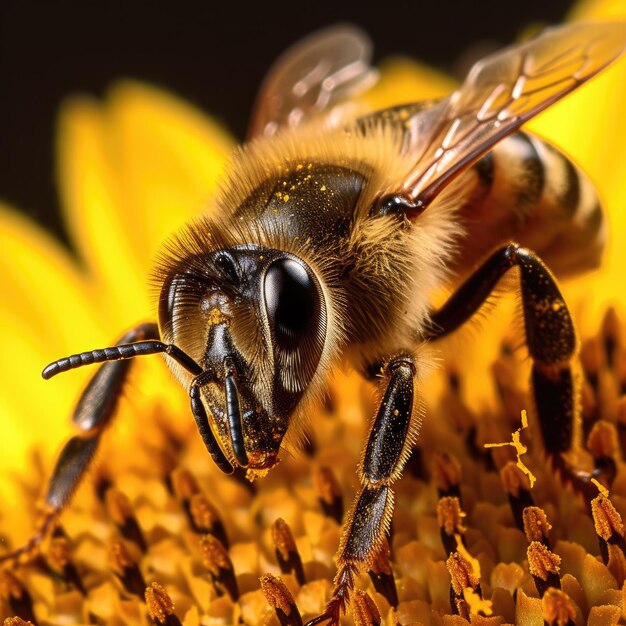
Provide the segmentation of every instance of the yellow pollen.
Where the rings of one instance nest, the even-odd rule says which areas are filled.
[[[596,534],[605,541],[609,541],[613,535],[624,537],[624,525],[620,515],[610,500],[606,497],[599,495],[591,501],[592,515]]]
[[[203,565],[212,573],[216,576],[220,574],[220,569],[227,570],[232,570],[232,565],[226,549],[218,539],[212,535],[206,533],[200,541],[200,546],[203,559]]]
[[[246,472],[246,478],[249,482],[253,482],[258,479],[263,478],[269,473],[269,469],[252,469],[248,468]]]
[[[536,541],[532,541],[527,550],[528,567],[531,575],[545,581],[547,581],[550,574],[555,575],[559,574],[561,562],[561,557],[548,549],[545,545]]]
[[[207,321],[209,326],[213,326],[223,323],[229,324],[229,320],[219,309],[215,308],[210,310],[209,312]]]
[[[278,577],[267,574],[260,577],[260,582],[262,591],[269,604],[275,608],[279,608],[285,615],[289,616],[296,607],[291,593],[283,581]]]
[[[609,491],[605,486],[600,483],[594,478],[592,478],[591,481],[596,487],[602,496],[606,497],[607,499],[609,496]]]
[[[470,613],[473,615],[477,615],[481,613],[486,616],[489,616],[493,614],[492,601],[484,599],[475,591],[470,586],[463,589],[463,596],[469,607]]]
[[[145,591],[145,598],[149,614],[152,619],[162,623],[166,621],[168,616],[173,614],[174,610],[174,604],[167,592],[160,584],[153,582]]]
[[[536,481],[536,478],[527,466],[521,461],[521,456],[527,452],[528,448],[521,443],[521,431],[528,427],[528,420],[526,410],[522,410],[521,415],[522,426],[512,434],[511,442],[493,443],[488,443],[484,444],[484,448],[489,448],[509,446],[513,447],[515,449],[517,458],[517,466],[522,472],[528,476],[531,489]]]
[[[362,626],[381,623],[381,617],[378,608],[368,593],[362,590],[356,590],[353,600],[353,619],[355,626]]]
[[[467,515],[461,510],[460,502],[458,497],[444,497],[439,500],[437,507],[437,521],[440,528],[442,528],[447,535],[463,534],[467,530],[463,525],[463,518]]]
[[[288,560],[291,553],[297,553],[297,547],[291,530],[285,521],[281,518],[277,518],[272,526],[271,531],[272,539],[275,546],[284,560]]]
[[[463,544],[461,535],[456,532],[454,536],[457,544],[457,551],[461,557],[467,561],[471,565],[472,573],[476,580],[479,581],[481,577],[481,570],[479,561],[469,553],[466,549]]]

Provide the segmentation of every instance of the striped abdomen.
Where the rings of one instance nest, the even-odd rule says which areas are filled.
[[[461,210],[460,217],[467,230],[467,237],[462,246],[462,263],[467,264],[479,259],[497,245],[513,240],[536,251],[556,274],[561,276],[594,268],[599,264],[606,237],[605,219],[593,186],[588,179],[567,157],[545,142],[521,131],[504,139],[474,165],[469,174],[473,179],[473,187],[468,204]]]

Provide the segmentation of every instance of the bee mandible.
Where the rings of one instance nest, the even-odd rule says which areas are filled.
[[[246,144],[234,154],[213,211],[189,224],[165,244],[154,273],[159,286],[158,323],[143,323],[125,333],[116,345],[59,359],[43,369],[44,378],[87,364],[103,362],[80,398],[72,419],[79,432],[63,448],[48,486],[46,519],[28,545],[2,558],[15,558],[33,549],[43,538],[83,476],[112,417],[134,357],[160,353],[189,394],[191,411],[210,456],[225,473],[244,467],[252,477],[276,466],[285,436],[296,440],[305,430],[308,406],[323,393],[331,367],[343,360],[381,386],[381,398],[358,469],[360,488],[346,518],[338,552],[334,590],[325,612],[310,622],[337,624],[348,603],[357,573],[374,558],[389,528],[393,507],[393,484],[400,476],[420,429],[418,346],[450,334],[476,314],[506,272],[517,267],[528,350],[532,361],[531,384],[544,445],[556,468],[584,489],[585,476],[568,465],[563,455],[572,447],[578,425],[576,380],[571,371],[578,345],[573,320],[550,269],[560,276],[597,266],[605,241],[605,219],[591,183],[568,159],[552,147],[520,130],[522,124],[603,70],[625,51],[626,23],[596,23],[548,29],[534,39],[494,54],[475,64],[462,85],[449,97],[366,113],[352,105],[354,96],[373,83],[369,41],[359,30],[348,26],[333,27],[299,43],[278,61],[261,88]],[[456,290],[440,309],[433,308],[431,295],[446,285]]]

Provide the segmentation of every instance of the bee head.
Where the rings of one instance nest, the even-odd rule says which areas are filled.
[[[232,247],[202,255],[178,266],[163,283],[159,301],[159,322],[164,340],[174,343],[191,356],[203,369],[202,399],[212,418],[212,427],[226,456],[235,464],[254,470],[268,469],[277,463],[280,446],[294,412],[313,378],[322,357],[327,333],[327,313],[323,293],[316,275],[302,259],[290,253],[254,245]]]

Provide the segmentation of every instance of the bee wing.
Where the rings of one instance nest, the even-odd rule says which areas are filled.
[[[370,65],[371,53],[371,41],[359,28],[348,25],[338,25],[313,34],[287,50],[272,67],[259,92],[248,132],[248,140],[259,135],[272,136],[282,126],[296,127],[311,116],[329,112],[337,103],[365,90],[375,82],[377,75]]]
[[[626,48],[626,23],[603,23],[579,24],[546,30],[537,38],[487,57],[473,66],[463,85],[449,97],[418,113],[409,120],[408,149],[418,155],[415,164],[404,181],[401,193],[420,206],[427,206],[452,178],[489,150],[502,138],[518,129],[523,123],[591,78],[620,56]]]

